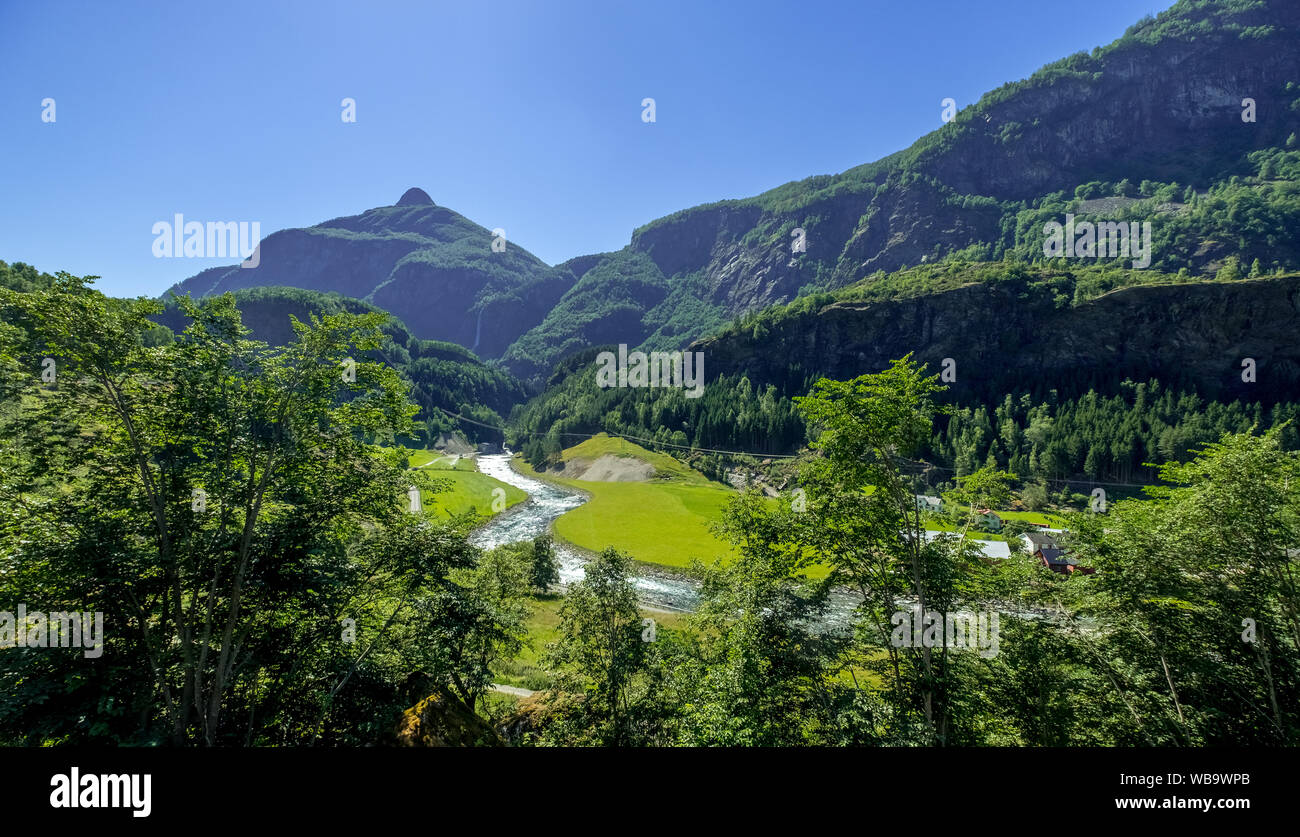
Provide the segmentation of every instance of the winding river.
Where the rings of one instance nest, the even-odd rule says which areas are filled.
[[[553,521],[566,512],[587,502],[583,494],[519,474],[510,466],[511,454],[480,455],[476,461],[482,473],[523,490],[529,495],[528,499],[491,519],[471,535],[470,543],[481,548],[490,548],[509,543],[528,540],[549,532]],[[695,610],[699,602],[699,584],[692,579],[665,571],[657,571],[638,563],[639,573],[632,578],[642,605],[652,609],[686,612]],[[830,629],[842,629],[853,622],[852,615],[862,598],[849,590],[840,588],[831,592],[827,611],[817,621]],[[582,580],[587,559],[579,550],[557,540],[554,547],[560,564],[561,585],[566,586]],[[1022,607],[1009,603],[986,603],[1001,613],[1032,619],[1047,617],[1047,611]]]
[[[482,473],[529,493],[529,499],[496,516],[475,531],[469,540],[482,549],[534,538],[549,532],[553,521],[566,512],[586,502],[587,498],[582,494],[520,474],[510,466],[511,454],[481,455],[476,460]],[[671,611],[692,612],[699,603],[699,584],[693,579],[666,571],[657,571],[638,563],[639,573],[631,578],[643,606]],[[560,564],[560,584],[568,585],[582,580],[587,557],[578,550],[557,540],[554,547]],[[828,611],[822,619],[832,625],[847,625],[852,612],[860,602],[860,597],[846,589],[831,592]]]
[[[509,543],[532,539],[549,531],[553,521],[561,515],[587,501],[584,495],[518,473],[510,465],[511,454],[479,455],[477,462],[480,472],[525,491],[530,499],[498,515],[476,530],[470,538],[472,544],[481,548],[489,548]],[[655,573],[640,565],[644,571],[632,579],[642,602],[650,607],[676,611],[694,611],[699,599],[698,584],[690,579],[665,573]],[[572,547],[556,540],[555,547],[560,566],[560,581],[564,586],[583,579],[586,557]]]

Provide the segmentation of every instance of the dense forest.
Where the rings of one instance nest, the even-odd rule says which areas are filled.
[[[1259,403],[1207,401],[1193,392],[1175,391],[1154,380],[1139,382],[1124,380],[1109,397],[1090,390],[1075,398],[1059,398],[1055,392],[1040,400],[1027,393],[1008,394],[996,404],[970,406],[948,401],[921,453],[925,460],[964,476],[987,465],[1007,469],[1022,480],[1147,483],[1156,481],[1159,463],[1188,460],[1192,450],[1227,433],[1277,430],[1277,443],[1286,451],[1300,450],[1300,401],[1263,406]],[[510,438],[529,462],[539,467],[555,462],[561,449],[573,444],[573,436],[604,432],[634,437],[649,446],[662,445],[670,452],[691,448],[741,452],[755,456],[795,453],[809,441],[808,429],[792,398],[781,395],[775,386],[756,387],[746,378],[721,376],[709,383],[700,398],[690,399],[679,389],[596,388],[594,349],[574,356],[556,372],[546,393],[513,413]],[[720,462],[711,472],[721,474]]]
[[[1081,398],[1055,403],[1031,404],[1028,398],[1015,399],[1010,395],[993,410],[982,407],[956,409],[931,442],[931,450],[960,474],[968,474],[988,464],[1028,477],[1059,480],[1068,479],[1148,483],[1157,480],[1159,463],[1188,461],[1192,451],[1227,434],[1276,430],[1278,446],[1287,451],[1300,450],[1300,403],[1278,404],[1266,410],[1258,404],[1206,402],[1195,395],[1167,390],[1155,380],[1141,383],[1124,382],[1125,393],[1106,398],[1090,392]]]
[[[708,384],[700,398],[688,398],[681,388],[597,388],[595,356],[604,349],[599,347],[572,355],[555,373],[545,393],[512,413],[508,438],[535,466],[555,461],[561,448],[572,444],[569,434],[589,435],[601,432],[630,435],[681,448],[726,448],[763,453],[785,453],[802,445],[807,434],[791,400],[777,397],[774,386],[757,392],[746,378],[732,379],[722,376]]]
[[[437,489],[433,472],[406,470],[402,451],[367,441],[411,431],[410,384],[389,365],[363,361],[353,381],[338,373],[345,360],[384,341],[382,314],[341,312],[314,318],[285,346],[249,340],[232,297],[177,301],[190,323],[169,341],[150,344],[158,302],[110,300],[65,273],[49,285],[22,293],[0,287],[0,504],[0,598],[107,617],[102,656],[47,652],[41,640],[0,651],[0,741],[11,744],[362,745],[436,734],[441,743],[640,746],[1015,745],[1293,745],[1300,735],[1300,598],[1293,580],[1300,533],[1300,457],[1280,443],[1289,426],[1227,433],[1159,471],[1160,488],[1070,520],[1069,546],[1095,575],[1059,576],[1023,553],[988,561],[970,539],[977,507],[1005,507],[1014,481],[991,463],[959,476],[949,497],[971,510],[951,538],[928,539],[902,462],[933,444],[944,386],[908,359],[850,381],[821,380],[792,402],[813,450],[797,472],[802,499],[735,494],[718,525],[737,553],[731,563],[696,562],[701,604],[674,627],[647,628],[630,578],[635,557],[606,549],[562,595],[552,639],[537,657],[552,685],[520,706],[491,699],[493,673],[530,643],[524,623],[556,577],[546,540],[483,551],[468,544],[471,517],[440,521],[404,504],[410,480]],[[1154,416],[1182,406],[1152,383],[1112,410]],[[1011,403],[999,419],[1031,422],[1027,437],[1055,438],[1039,408]],[[1049,415],[1063,427],[1109,408],[1095,398]],[[829,608],[832,590],[851,591],[859,603],[845,616]],[[983,429],[972,413],[961,434]]]

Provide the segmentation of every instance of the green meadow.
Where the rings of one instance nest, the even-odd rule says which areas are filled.
[[[997,511],[1004,520],[1018,520],[1033,524],[1043,525],[1055,528],[1066,528],[1068,523],[1065,519],[1049,514],[1030,511]]]
[[[734,557],[736,551],[710,531],[711,525],[720,520],[726,503],[737,494],[733,489],[712,481],[669,456],[652,452],[620,438],[601,435],[562,452],[565,462],[581,459],[594,460],[606,454],[646,461],[657,468],[654,477],[644,482],[592,482],[536,472],[519,458],[513,463],[524,473],[585,493],[590,501],[555,520],[555,535],[583,549],[598,552],[611,546],[628,553],[638,561],[677,568],[688,567],[694,557],[707,562]]]
[[[648,482],[594,482],[538,473],[519,457],[513,464],[523,473],[585,493],[590,501],[558,517],[553,527],[557,538],[595,553],[612,546],[642,562],[678,569],[687,568],[696,557],[706,563],[731,560],[737,553],[732,546],[714,534],[711,527],[721,520],[726,504],[738,494],[734,488],[712,481],[670,456],[653,452],[625,440],[603,434],[563,451],[564,462],[580,459],[593,460],[605,455],[633,458],[654,464],[657,472]],[[807,571],[811,578],[825,577],[827,569],[813,566]]]
[[[657,471],[650,480],[638,482],[598,482],[567,478],[554,473],[538,473],[519,457],[513,463],[522,473],[582,492],[590,498],[587,503],[568,512],[555,521],[554,532],[562,540],[595,553],[612,546],[642,562],[678,569],[688,567],[695,557],[707,562],[731,559],[737,554],[732,546],[714,535],[711,527],[721,519],[726,504],[738,494],[733,488],[710,480],[672,457],[645,449],[627,440],[602,434],[562,452],[563,461],[594,460],[606,455],[637,459],[652,464]],[[998,512],[1005,518],[1062,527],[1064,520],[1036,512]],[[925,523],[927,529],[953,531],[958,528],[948,521],[933,518]],[[1006,541],[1004,536],[972,531],[973,538]],[[807,571],[811,578],[825,577],[826,567],[812,566]]]
[[[492,516],[493,490],[499,488],[505,491],[506,509],[528,498],[526,492],[478,472],[473,459],[462,457],[453,466],[449,458],[436,451],[416,450],[409,455],[409,463],[413,469],[436,472],[436,478],[446,486],[438,492],[421,490],[421,499],[425,508],[432,510],[437,517],[443,519],[473,511],[485,518]]]

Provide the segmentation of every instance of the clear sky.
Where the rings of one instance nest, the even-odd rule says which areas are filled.
[[[484,2],[90,2],[0,0],[0,260],[102,277],[97,286],[113,295],[154,295],[204,268],[233,260],[154,258],[152,226],[179,213],[198,221],[260,221],[262,235],[394,203],[410,185],[550,262],[625,246],[634,228],[664,214],[709,201],[749,196],[792,180],[841,171],[897,151],[940,124],[941,99],[952,96],[960,106],[1053,60],[1111,42],[1144,15],[1169,7],[1173,0],[825,0],[722,2],[703,0]],[[341,121],[343,98],[356,100],[356,123]],[[656,122],[643,123],[641,101],[656,99]],[[45,98],[55,99],[55,122],[41,121]]]

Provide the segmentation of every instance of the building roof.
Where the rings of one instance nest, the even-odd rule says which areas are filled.
[[[1043,547],[1035,554],[1039,554],[1044,562],[1054,565],[1070,565],[1077,564],[1077,560],[1065,554],[1064,550],[1059,548]]]
[[[970,543],[981,549],[985,556],[991,558],[1009,558],[1011,553],[1010,546],[1006,541],[985,540],[978,538],[971,538]],[[926,542],[942,538],[956,540],[958,536],[953,532],[929,530],[923,530],[923,537]]]
[[[986,556],[992,558],[1009,558],[1011,553],[1009,544],[1004,541],[998,541],[975,539],[973,542],[980,547]]]

